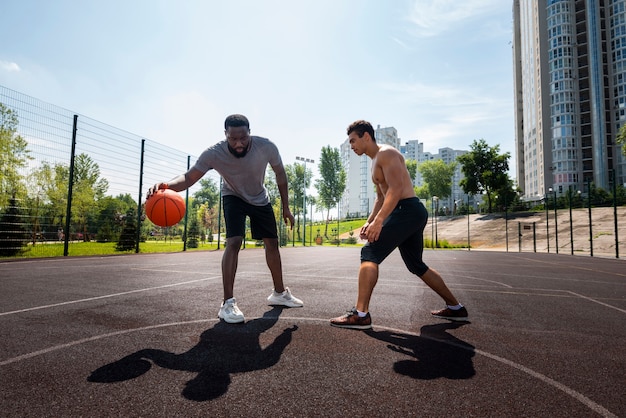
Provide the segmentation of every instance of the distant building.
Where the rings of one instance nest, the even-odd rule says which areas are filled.
[[[592,182],[597,186],[609,191],[613,183],[611,175],[615,169],[618,184],[626,184],[626,161],[615,141],[620,127],[626,120],[626,2],[622,0],[513,0],[513,47],[515,90],[516,158],[517,182],[526,200],[539,200],[552,190],[559,194],[566,193],[571,186],[574,190],[586,191],[586,182]]]
[[[448,147],[440,148],[438,154],[433,154],[423,151],[423,144],[416,141],[409,141],[406,145],[406,150],[405,159],[412,159],[416,160],[418,164],[418,168],[413,185],[421,187],[425,184],[419,170],[419,165],[426,161],[441,160],[448,165],[453,162],[457,162],[457,165],[451,181],[451,192],[450,196],[444,199],[440,199],[439,204],[439,208],[445,208],[444,211],[449,214],[454,214],[459,206],[461,201],[467,204],[467,194],[464,193],[459,183],[464,177],[461,166],[457,161],[457,157],[467,153],[469,151],[461,150],[454,150]],[[430,196],[419,196],[423,199],[430,199]],[[411,151],[413,148],[417,151],[414,156]]]

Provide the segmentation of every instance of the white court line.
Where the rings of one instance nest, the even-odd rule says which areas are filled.
[[[566,386],[559,382],[545,375],[520,364],[494,354],[489,353],[485,351],[467,347],[461,344],[445,340],[441,340],[430,336],[423,336],[418,333],[382,326],[376,326],[377,329],[381,329],[398,333],[411,335],[448,345],[481,355],[525,373],[562,392],[583,404],[593,411],[604,417],[611,418],[618,418],[616,415],[579,392]],[[154,325],[118,331],[82,339],[51,347],[11,358],[0,362],[0,366],[8,365],[63,349],[98,340],[130,333],[166,327],[194,324],[209,322],[217,322],[217,319],[204,319],[200,320],[196,320]],[[311,322],[320,322],[327,323],[329,319],[294,317],[279,318],[279,320],[285,320]],[[249,318],[249,320],[256,319],[273,319],[264,317]]]
[[[165,285],[140,289],[112,294],[82,299],[63,302],[53,304],[45,305],[12,311],[0,313],[0,316],[4,316],[38,310],[51,308],[61,306],[98,300],[120,296],[137,293],[161,289],[178,286],[221,278],[221,276],[216,276],[207,278],[194,280],[183,282]]]
[[[626,313],[626,310],[618,308],[609,304],[605,303],[589,297],[570,291],[566,291],[566,292],[576,296],[577,297],[596,303],[616,310],[623,313]]]

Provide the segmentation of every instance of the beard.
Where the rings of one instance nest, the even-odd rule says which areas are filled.
[[[229,150],[231,154],[237,158],[242,158],[246,155],[248,151],[248,147],[246,147],[243,151],[239,152],[234,149],[229,145],[228,146],[228,150]]]

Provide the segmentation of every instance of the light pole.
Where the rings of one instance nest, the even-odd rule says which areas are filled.
[[[557,211],[557,204],[556,191],[551,188],[549,188],[549,192],[554,194],[554,203],[555,223],[555,243],[556,251],[557,255],[559,253],[558,240],[558,232]]]
[[[297,156],[295,160],[304,162],[303,183],[303,224],[304,228],[303,233],[303,248],[306,244],[306,189],[306,162],[314,163],[314,160]]]

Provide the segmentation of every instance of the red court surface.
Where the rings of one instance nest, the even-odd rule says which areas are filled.
[[[359,248],[283,248],[282,254],[286,285],[306,303],[303,308],[282,309],[266,306],[272,285],[262,249],[242,249],[235,289],[239,307],[246,316],[245,324],[225,324],[216,318],[222,295],[220,266],[222,251],[15,261],[0,263],[0,416],[5,417],[193,417],[291,417],[458,416],[493,417],[626,417],[626,261],[566,255],[467,251],[425,251],[425,261],[440,272],[454,293],[469,310],[471,323],[461,324],[431,318],[429,311],[442,307],[441,299],[405,268],[397,251],[381,265],[381,275],[370,306],[374,327],[370,332],[332,328],[327,321],[351,308],[355,302],[359,259]]]

